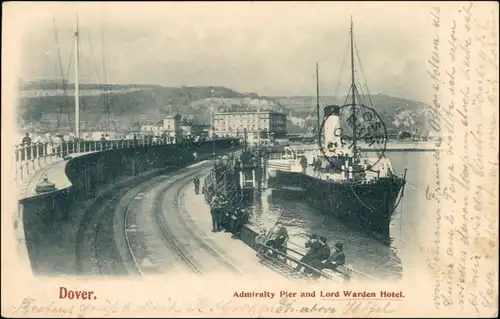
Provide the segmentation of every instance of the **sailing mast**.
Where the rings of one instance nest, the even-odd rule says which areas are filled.
[[[61,79],[61,83],[63,90],[63,95],[65,103],[67,103],[66,98],[66,89],[67,85],[64,73],[64,69],[62,63],[61,53],[57,29],[55,17],[53,17],[54,34],[55,38],[57,53],[57,57],[58,61],[56,69],[58,69],[58,71],[56,71],[56,90],[57,88],[58,90],[59,86],[58,84],[59,80],[57,76],[57,72],[60,72]],[[61,117],[63,112],[63,108],[62,101],[59,105],[58,109],[57,120],[57,127],[58,131],[61,125]]]
[[[79,36],[78,19],[78,15],[76,18],[76,31],[74,36],[75,38],[75,132],[76,138],[80,138],[80,127],[79,110]]]
[[[355,95],[357,90],[356,91],[355,78],[354,60],[354,56],[353,31],[353,26],[352,17],[351,15],[350,36],[351,58],[351,86],[352,102],[351,111],[352,109],[353,123],[353,154],[354,158],[357,154],[356,137],[356,120],[357,122],[356,113],[356,99]]]
[[[318,141],[318,145],[321,145],[321,141],[320,124],[320,111],[319,92],[319,71],[318,62],[316,62],[316,101],[317,121],[317,127]]]
[[[109,104],[108,95],[107,75],[106,62],[105,52],[104,37],[104,26],[102,22],[101,25],[101,50],[102,62],[103,84],[103,99],[105,111],[105,130],[106,134],[110,134],[110,124],[111,120]],[[115,130],[116,132],[116,127]]]

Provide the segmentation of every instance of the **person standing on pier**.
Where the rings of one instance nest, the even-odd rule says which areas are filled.
[[[197,176],[194,180],[195,194],[198,195],[199,193],[200,181],[198,177]]]
[[[28,146],[30,145],[32,140],[30,136],[29,137],[29,133],[26,133],[22,140],[22,145],[24,146]]]
[[[136,147],[138,146],[138,141],[136,133],[134,133],[133,136],[133,146]]]
[[[225,211],[227,205],[227,201],[223,198],[222,194],[216,193],[215,193],[213,198],[212,199],[211,208],[212,220],[212,224],[213,228],[212,232],[217,232],[222,230],[222,224]]]
[[[315,156],[313,163],[314,169],[314,174],[315,176],[319,176],[320,171],[322,164],[321,159],[319,157]]]
[[[230,215],[229,225],[229,229],[232,234],[235,235],[237,231],[237,224],[240,218],[241,214],[241,209],[242,208],[238,207],[232,211]],[[233,238],[235,237],[233,236],[232,236]]]
[[[218,230],[221,231],[228,228],[227,224],[228,226],[227,220],[229,216],[228,211],[228,200],[224,193],[219,197],[220,199],[220,205],[221,207],[219,211],[218,220]]]
[[[304,156],[303,155],[300,159],[300,164],[302,168],[302,172],[305,173],[307,168],[308,162],[307,163],[307,158]]]
[[[233,236],[231,237],[236,239],[239,238],[241,229],[244,224],[248,222],[248,211],[240,207],[238,207],[235,211],[234,217],[235,215],[236,219],[232,219],[232,230]]]
[[[212,232],[217,232],[219,227],[218,226],[218,217],[220,213],[221,208],[220,205],[220,200],[217,193],[214,193],[214,194],[211,200],[210,206],[211,210],[212,224]]]

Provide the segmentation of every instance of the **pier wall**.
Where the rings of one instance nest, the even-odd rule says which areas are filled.
[[[164,145],[148,146],[100,151],[82,155],[71,159],[66,163],[64,171],[72,186],[19,200],[19,210],[22,214],[22,223],[29,260],[34,273],[46,273],[48,265],[46,261],[51,258],[64,260],[63,255],[71,254],[74,258],[78,230],[83,221],[86,210],[92,209],[94,203],[103,193],[112,191],[114,187],[119,185],[131,187],[155,176],[187,166],[194,162],[193,152],[197,152],[199,161],[212,158],[213,142],[218,153],[223,150],[229,150],[232,146],[232,140],[216,140],[215,142],[209,141],[198,146]]]

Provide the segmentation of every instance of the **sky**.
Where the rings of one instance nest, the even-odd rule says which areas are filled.
[[[102,61],[105,61],[107,83],[124,84],[156,84],[168,86],[220,85],[242,92],[254,92],[261,95],[315,95],[315,62],[319,61],[321,90],[323,95],[344,94],[348,92],[336,92],[337,82],[341,79],[340,91],[349,80],[348,36],[351,14],[354,22],[354,38],[362,64],[364,77],[371,93],[382,93],[399,97],[423,101],[430,82],[425,67],[431,48],[429,4],[421,3],[381,3],[304,2],[182,3],[171,2],[157,3],[29,3],[11,17],[17,26],[12,40],[19,59],[17,66],[19,77],[26,81],[43,78],[50,79],[60,78],[57,49],[54,30],[57,30],[64,72],[73,80],[74,69],[68,67],[73,45],[73,35],[77,14],[80,28],[80,82],[85,83],[98,83],[103,73]],[[344,73],[340,72],[344,57]]]

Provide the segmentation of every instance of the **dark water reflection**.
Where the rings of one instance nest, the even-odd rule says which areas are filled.
[[[255,198],[254,205],[254,211],[250,219],[250,223],[265,229],[270,229],[282,214],[282,221],[288,229],[291,241],[303,246],[309,234],[315,233],[319,236],[325,236],[328,240],[329,245],[333,246],[337,241],[343,243],[347,261],[357,270],[372,276],[386,280],[399,280],[403,274],[404,264],[402,256],[407,256],[413,254],[417,248],[412,246],[420,224],[419,203],[425,199],[425,172],[432,160],[432,152],[393,152],[390,156],[394,169],[399,172],[403,172],[408,167],[407,184],[402,202],[393,216],[391,224],[391,237],[393,241],[391,246],[385,245],[368,236],[360,231],[351,229],[332,217],[327,217],[322,213],[312,208],[300,199],[296,194],[278,193],[270,189],[263,192],[259,198]]]

